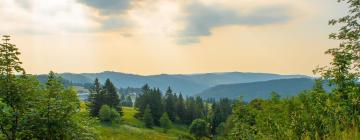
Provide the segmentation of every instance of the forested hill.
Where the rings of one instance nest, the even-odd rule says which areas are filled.
[[[314,79],[306,78],[295,78],[293,79],[286,79],[274,80],[258,82],[246,83],[234,84],[220,85],[212,87],[196,95],[206,98],[231,98],[235,99],[241,96],[243,96],[244,101],[249,101],[256,98],[260,98],[267,99],[270,95],[271,92],[277,92],[282,97],[286,97],[293,96],[304,90],[311,89],[315,83]],[[325,89],[327,90],[331,89],[329,87],[324,85]]]
[[[193,95],[213,86],[224,84],[231,84],[255,82],[272,80],[279,79],[301,78],[308,77],[303,75],[284,75],[264,73],[251,73],[235,72],[213,73],[191,74],[178,74],[172,75],[166,74],[145,76],[141,75],[129,74],[124,73],[116,72],[105,71],[100,73],[80,73],[82,74],[64,73],[60,74],[61,77],[70,82],[76,84],[81,84],[92,83],[95,78],[99,78],[100,82],[104,83],[104,81],[108,78],[112,80],[116,87],[120,88],[133,87],[140,87],[147,83],[151,86],[158,87],[162,90],[165,90],[169,86],[171,86],[175,92],[180,92],[186,95]]]

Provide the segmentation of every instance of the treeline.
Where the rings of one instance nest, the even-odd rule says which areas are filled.
[[[169,87],[163,97],[161,91],[157,88],[151,88],[147,85],[142,87],[142,94],[138,95],[135,102],[135,106],[139,111],[136,117],[140,119],[143,117],[146,109],[148,107],[151,113],[151,117],[153,118],[153,124],[160,126],[160,118],[163,113],[167,113],[168,117],[172,122],[188,124],[193,120],[197,118],[201,118],[207,115],[208,111],[208,105],[199,97],[193,98],[195,97],[188,97],[184,98],[181,93],[178,95],[172,92],[171,88]]]
[[[217,130],[221,124],[225,122],[228,116],[231,114],[233,101],[228,99],[220,99],[219,101],[211,100],[204,100],[200,97],[183,97],[181,93],[179,94],[173,92],[170,87],[167,90],[163,96],[161,92],[158,88],[151,88],[147,85],[142,86],[143,94],[138,95],[136,99],[135,106],[139,111],[136,115],[137,118],[143,120],[147,128],[151,128],[154,126],[158,126],[163,127],[162,118],[168,118],[171,123],[175,123],[179,124],[190,125],[196,120],[202,120],[208,124],[205,124],[207,129],[199,130],[203,131],[206,136],[218,134]],[[193,130],[200,131],[195,129]]]
[[[97,136],[92,126],[96,121],[89,116],[87,111],[80,108],[80,103],[76,91],[72,88],[65,88],[61,83],[61,79],[52,72],[50,72],[45,84],[41,84],[34,76],[26,74],[24,69],[21,66],[21,62],[18,57],[20,54],[16,46],[10,43],[10,36],[3,36],[3,42],[0,46],[0,133],[0,139],[16,140],[17,139],[96,139]]]

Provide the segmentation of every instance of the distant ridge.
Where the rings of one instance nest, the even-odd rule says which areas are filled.
[[[287,97],[297,95],[300,91],[311,89],[315,83],[314,79],[308,78],[294,78],[292,79],[282,79],[266,81],[246,83],[234,84],[218,85],[207,89],[195,95],[197,95],[206,98],[213,98],[217,99],[221,98],[225,98],[225,97],[234,99],[239,98],[241,95],[245,101],[249,101],[256,98],[260,98],[267,99],[270,95],[271,92],[275,92],[279,93],[283,97]],[[324,88],[328,91],[330,88],[324,84]]]
[[[164,91],[170,85],[174,91],[178,93],[182,93],[186,95],[193,95],[213,86],[224,84],[246,83],[253,82],[264,81],[280,79],[303,78],[309,78],[308,76],[302,75],[285,75],[266,73],[235,72],[227,72],[207,73],[185,74],[170,74],[148,75],[148,76],[109,71],[106,71],[98,73],[82,73],[78,74],[70,73],[64,73],[58,74],[64,79],[73,83],[85,84],[92,83],[95,78],[99,78],[100,82],[104,82],[108,78],[112,80],[115,85],[119,88],[135,87],[136,88],[141,87],[146,83],[153,87],[157,87]]]

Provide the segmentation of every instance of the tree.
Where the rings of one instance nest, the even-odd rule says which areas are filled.
[[[226,98],[222,99],[220,99],[219,102],[215,102],[212,104],[210,116],[211,125],[210,130],[211,134],[215,135],[216,133],[217,128],[221,123],[225,122],[228,117],[231,113],[232,109],[232,104],[230,100]]]
[[[75,123],[71,118],[78,112],[79,102],[76,91],[71,88],[65,89],[61,83],[60,78],[56,76],[54,72],[50,72],[48,78],[46,85],[45,94],[45,98],[43,101],[45,107],[39,110],[43,114],[39,114],[46,119],[43,123],[46,130],[43,135],[45,139],[58,139],[56,138],[63,139],[70,138],[73,132],[69,131],[71,127],[71,125]]]
[[[139,110],[138,114],[135,115],[139,118],[142,118],[144,115],[146,107],[149,106],[150,108],[154,124],[158,126],[160,126],[160,124],[159,120],[163,112],[163,106],[161,93],[159,89],[157,88],[150,89],[147,84],[143,88],[143,94],[138,95],[137,99],[136,100],[136,106]]]
[[[120,103],[120,99],[117,93],[116,87],[113,84],[110,80],[111,79],[107,79],[103,87],[101,87],[101,85],[98,79],[96,78],[94,82],[94,84],[91,90],[91,93],[89,99],[90,103],[89,106],[90,112],[92,115],[93,116],[98,116],[100,108],[104,105],[108,105],[109,107],[114,109],[119,112],[122,117],[122,108]]]
[[[92,128],[91,124],[93,120],[88,117],[88,112],[82,112],[79,108],[79,101],[76,92],[73,88],[64,88],[60,81],[61,81],[60,77],[57,77],[55,73],[51,72],[45,85],[41,85],[35,76],[25,74],[25,70],[20,65],[21,63],[18,57],[20,53],[14,45],[9,43],[11,37],[5,36],[3,38],[4,43],[0,45],[0,132],[1,130],[0,139],[8,139],[8,140],[23,139],[95,139],[96,137]]]
[[[333,19],[329,21],[329,25],[333,26],[340,27],[337,33],[333,33],[329,35],[330,40],[331,39],[340,41],[339,47],[330,49],[326,51],[326,54],[330,54],[332,57],[332,61],[330,62],[330,66],[316,69],[315,72],[320,73],[324,79],[328,81],[336,87],[333,92],[339,101],[340,108],[344,110],[340,115],[339,120],[344,120],[341,122],[337,122],[348,126],[352,126],[359,123],[358,115],[360,114],[360,94],[359,96],[360,87],[359,89],[360,65],[360,4],[359,0],[339,0],[337,1],[345,3],[348,7],[348,11],[346,16],[337,19]],[[354,120],[349,120],[352,118],[358,118]]]
[[[130,95],[126,96],[123,94],[121,94],[121,104],[122,106],[133,107],[133,103]]]
[[[168,114],[171,121],[175,121],[176,119],[176,115],[175,102],[176,104],[175,100],[176,100],[175,98],[177,97],[174,96],[170,87],[169,86],[165,94],[164,105],[165,112],[167,112],[167,114]]]
[[[4,35],[2,40],[3,42],[0,46],[0,98],[4,98],[3,102],[8,105],[11,109],[9,110],[11,115],[9,116],[4,115],[1,124],[0,123],[1,132],[5,135],[6,139],[13,140],[17,139],[19,129],[21,126],[20,122],[24,119],[25,113],[29,107],[27,103],[27,98],[32,98],[28,95],[32,94],[29,92],[34,92],[33,88],[28,90],[24,89],[30,86],[23,83],[29,78],[25,74],[25,70],[21,66],[22,63],[19,58],[20,53],[14,44],[9,43],[10,39],[10,36]],[[19,76],[15,76],[15,74],[22,74]],[[29,85],[34,87],[37,85]],[[28,84],[32,84],[32,82]]]
[[[202,139],[200,138],[205,137],[209,136],[208,125],[206,121],[202,119],[195,119],[191,124],[189,128],[190,134],[194,135],[196,138],[197,139]]]
[[[196,120],[196,114],[195,114],[196,112],[195,107],[196,107],[194,98],[192,97],[187,97],[186,102],[186,111],[185,115],[186,115],[184,120],[186,124],[191,124],[191,123],[195,118]]]
[[[111,79],[107,79],[105,82],[103,89],[104,89],[106,93],[105,94],[105,98],[106,104],[110,106],[111,108],[115,108],[122,116],[122,108],[120,103],[120,99],[117,93],[116,87],[113,84],[110,80]]]
[[[111,122],[111,124],[116,124],[120,123],[120,119],[121,117],[119,113],[120,112],[118,112],[114,109],[107,105],[102,105],[102,106],[99,113],[99,117],[101,121],[107,123]]]
[[[99,112],[99,116],[100,120],[104,122],[108,122],[111,121],[111,108],[107,105],[102,105],[100,110]]]
[[[145,126],[148,128],[152,128],[154,124],[153,117],[152,118],[151,110],[149,105],[147,105],[145,110],[143,119],[145,123]]]
[[[92,116],[98,116],[99,112],[99,111],[101,107],[104,103],[105,101],[104,97],[104,93],[100,83],[98,79],[99,78],[96,78],[92,87],[90,90],[89,101],[89,109]]]
[[[168,116],[168,115],[165,111],[165,114],[164,112],[160,119],[160,124],[164,131],[166,133],[168,129],[170,129],[172,125],[172,123]]]
[[[179,118],[180,122],[185,122],[185,113],[186,113],[184,101],[182,94],[180,92],[180,96],[179,94],[176,104],[176,106],[175,110],[176,108],[176,113]]]
[[[359,21],[360,17],[360,4],[358,0],[338,0],[338,2],[346,2],[348,6],[348,15],[338,19],[333,19],[329,21],[329,25],[336,26],[342,26],[337,33],[333,33],[329,35],[330,39],[337,40],[341,41],[341,42],[338,48],[333,48],[328,50],[325,54],[330,54],[333,58],[331,64],[330,62],[330,67],[323,67],[314,71],[319,73],[327,80],[332,84],[336,85],[335,92],[343,99],[347,99],[348,93],[353,92],[351,91],[357,84],[359,75],[360,65],[360,36],[359,38],[360,30],[360,25]]]

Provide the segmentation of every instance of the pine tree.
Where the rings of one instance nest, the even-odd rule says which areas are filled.
[[[122,115],[123,115],[122,108],[120,103],[120,99],[117,93],[116,87],[113,84],[110,80],[111,79],[107,79],[105,83],[103,88],[105,92],[105,102],[107,103],[104,103],[110,106],[110,107],[115,109]]]
[[[226,121],[227,117],[228,118],[232,111],[232,104],[230,100],[226,98],[222,99],[220,99],[219,102],[216,102],[212,104],[211,111],[210,119],[211,123],[210,130],[211,134],[216,134],[216,130],[218,126],[219,127],[220,124]]]
[[[195,101],[193,97],[187,97],[186,102],[186,111],[185,116],[186,114],[184,121],[185,119],[185,123],[190,124],[195,118],[196,120],[196,112],[195,107],[196,109]]]
[[[60,82],[60,77],[56,76],[54,72],[50,72],[48,78],[46,85],[44,105],[44,108],[39,111],[44,113],[40,115],[46,120],[43,122],[45,130],[42,139],[67,139],[69,134],[74,133],[70,129],[75,122],[71,119],[77,112],[79,105],[79,100],[76,94],[77,94],[75,90],[71,88],[66,89]]]
[[[148,128],[152,128],[154,124],[154,121],[152,115],[151,110],[149,105],[147,105],[145,110],[143,119],[146,127]]]
[[[154,120],[154,124],[158,126],[160,125],[160,121],[159,121],[161,116],[163,113],[163,109],[162,98],[160,89],[157,88],[157,89],[154,88],[151,93],[149,104],[152,112],[152,115]]]
[[[96,78],[92,87],[90,91],[89,100],[90,104],[89,105],[89,109],[92,116],[98,116],[99,112],[100,109],[103,104],[105,104],[104,101],[105,103],[104,95],[105,97],[103,90],[99,81],[98,78]]]
[[[164,99],[165,101],[164,100],[165,105],[164,106],[165,112],[167,112],[167,114],[168,114],[171,121],[175,121],[176,119],[176,114],[175,110],[176,112],[175,103],[176,103],[175,100],[175,96],[174,96],[170,87],[168,87],[167,91],[166,91]]]
[[[177,100],[176,105],[176,113],[179,118],[180,122],[185,122],[185,115],[186,117],[185,113],[186,113],[184,101],[182,94],[180,92],[180,94]]]
[[[18,81],[22,78],[26,78],[25,71],[21,66],[22,62],[20,61],[18,57],[20,53],[14,44],[9,43],[10,39],[10,36],[4,35],[2,41],[3,39],[3,44],[0,44],[0,98],[4,98],[4,103],[8,105],[11,109],[11,116],[4,122],[0,125],[2,126],[1,131],[5,135],[7,139],[16,140],[18,131],[19,130],[21,117],[23,117],[26,106],[24,106],[26,101],[24,97],[26,97],[26,91],[20,91],[20,87]],[[20,77],[15,76],[17,72],[23,75]]]

